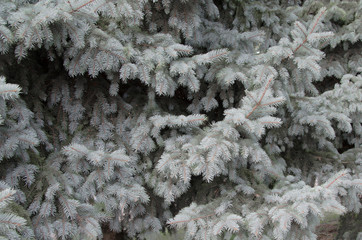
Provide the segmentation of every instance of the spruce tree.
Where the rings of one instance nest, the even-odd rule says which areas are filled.
[[[184,239],[317,239],[315,228],[327,213],[359,212],[361,207],[362,173],[362,72],[361,44],[362,34],[362,1],[322,0],[177,0],[1,0],[0,5],[0,163],[0,237],[11,239],[102,239],[104,231],[112,231],[132,239],[157,239],[162,232],[184,231]],[[15,207],[16,211],[9,208],[10,200]]]

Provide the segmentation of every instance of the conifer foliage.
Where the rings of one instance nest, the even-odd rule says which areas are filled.
[[[105,229],[138,239],[151,239],[159,232],[184,230],[185,239],[316,239],[315,228],[327,212],[343,214],[348,211],[359,212],[361,207],[362,177],[362,114],[361,1],[323,0],[319,1],[281,0],[50,0],[1,0],[0,5],[0,163],[0,238],[19,239],[102,239]],[[10,209],[8,204],[16,206],[16,212]]]

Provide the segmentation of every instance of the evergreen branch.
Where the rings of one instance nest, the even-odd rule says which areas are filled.
[[[308,62],[308,65],[316,71],[318,72],[320,70],[315,67],[315,65],[314,67],[312,63]]]
[[[114,53],[109,50],[104,50],[106,49],[99,48],[100,51],[103,51],[113,56],[115,56],[120,59],[124,61],[125,62],[127,62],[127,59],[118,54]]]
[[[346,173],[344,173],[340,175],[336,178],[330,183],[325,187],[328,188],[340,178],[346,175]]]
[[[316,55],[317,53],[305,45],[302,45],[302,47],[311,52],[311,53]]]
[[[273,78],[271,77],[268,81],[266,86],[261,97],[260,98],[259,102],[258,103],[259,106],[264,97],[268,88],[269,88],[269,86]]]
[[[228,54],[228,51],[224,51],[226,52],[222,52],[216,55],[212,56],[211,56],[208,58],[206,59],[211,60],[218,57]]]
[[[246,93],[257,105],[257,102],[255,98],[248,92]]]
[[[183,173],[184,183],[186,184],[187,183],[186,176],[186,166],[184,162],[182,163]]]
[[[340,208],[335,206],[331,206],[331,207],[336,209],[343,213],[346,211]]]
[[[29,140],[27,140],[23,138],[20,138],[18,139],[24,142],[26,142],[32,145],[35,145],[36,143]]]
[[[211,214],[199,217],[194,218],[187,220],[182,220],[170,222],[168,223],[169,225],[181,223],[193,221],[206,218],[212,216],[216,215],[214,214],[216,213],[212,214]]]
[[[178,157],[169,157],[171,158],[167,158],[169,159],[165,161],[162,165],[157,168],[162,169],[165,164],[171,160],[173,160],[177,158]]]
[[[0,202],[2,202],[10,198],[11,198],[11,197],[13,194],[13,192],[8,193],[6,196],[5,196],[0,199]]]
[[[275,103],[282,102],[285,100],[281,99],[283,100],[279,100],[267,103],[259,105],[261,106],[265,106],[274,104]]]
[[[79,42],[79,37],[76,30],[68,23],[66,21],[65,25],[69,27],[69,28],[73,33],[78,42]]]
[[[19,91],[20,90],[3,90],[5,91],[0,91],[0,94],[13,93],[15,93]]]
[[[226,224],[227,223],[225,223],[221,225],[219,229],[218,229],[216,233],[219,234],[223,228]],[[234,227],[233,228],[233,229],[236,233],[238,230],[238,229]]]
[[[124,162],[129,162],[129,160],[121,159],[117,158],[109,157],[105,159],[108,160],[119,161]]]
[[[34,224],[33,224],[35,228],[37,228],[40,222],[41,218],[41,217],[42,216],[38,215],[37,219],[36,219]]]
[[[247,127],[248,127],[249,130],[252,131],[252,129],[247,122],[242,123]],[[240,119],[239,120],[240,122]]]
[[[85,219],[86,223],[87,222],[95,228],[97,228],[97,227],[94,223],[90,221],[88,217],[82,219]]]
[[[74,63],[73,68],[72,75],[75,75],[75,72],[76,68],[78,65],[80,61],[82,56],[79,54],[77,59]],[[87,52],[86,55],[85,59],[88,58],[89,52]]]
[[[269,123],[274,124],[278,124],[281,122],[275,121],[265,121],[263,122],[259,122],[262,124],[268,124]]]
[[[246,39],[250,39],[260,36],[264,36],[264,33],[258,33],[260,34],[256,34],[252,36],[246,38]]]
[[[297,52],[307,41],[308,40],[308,36],[312,33],[313,33],[314,30],[319,22],[319,21],[325,12],[327,10],[323,10],[323,12],[322,10],[316,21],[311,30],[300,45],[293,50],[293,53]]]
[[[17,225],[15,226],[19,227],[23,225],[20,223],[10,221],[6,221],[0,220],[0,224],[1,223],[12,225]]]
[[[313,26],[310,32],[309,33],[309,34],[313,33],[315,28],[317,25],[321,17],[322,17],[326,10],[322,10],[321,14],[319,15],[316,22]]]
[[[70,146],[69,148],[70,148],[74,151],[80,153],[84,155],[86,155],[86,153],[75,148]],[[70,153],[70,150],[65,149],[65,151],[69,151]]]
[[[193,82],[193,81],[190,80],[189,82],[192,84],[193,89],[197,89],[197,88]]]
[[[259,100],[255,106],[253,108],[246,116],[247,117],[244,117],[248,119],[253,112],[260,106],[261,106],[261,102],[263,99],[265,95],[267,90],[268,90],[270,84],[273,78],[272,76],[268,81],[262,94]]]
[[[63,236],[65,236],[65,221],[63,216],[62,221],[62,228]]]
[[[305,38],[307,38],[307,34],[305,32],[302,28],[303,27],[299,26],[299,22],[296,22],[296,26],[300,29],[303,34],[304,34]]]
[[[67,1],[67,2],[72,9],[73,9],[73,7],[70,1],[68,0]]]
[[[4,36],[7,40],[9,42],[11,42],[10,38],[2,31],[0,31],[0,34]]]
[[[115,12],[114,14],[114,10],[110,5],[110,1],[107,1],[102,4],[100,4],[96,9],[95,7],[94,13],[96,13],[97,12],[99,8],[104,7],[102,6],[107,5],[108,6],[112,13],[111,15],[114,17],[116,17]]]
[[[216,155],[217,152],[219,147],[218,148],[218,144],[214,144],[216,145],[216,150],[214,150],[214,152],[210,162],[214,162]]]
[[[147,138],[147,134],[144,134],[144,135],[138,144],[135,150],[137,152],[139,149],[144,140]]]
[[[321,120],[317,120],[315,121],[320,122],[324,124],[322,125],[330,134],[330,135],[334,134],[329,130],[331,129],[328,129],[328,126],[327,128],[328,124],[329,123],[324,122],[326,121]],[[326,125],[326,126],[323,125]]]
[[[83,4],[75,9],[71,9],[73,10],[68,13],[73,13],[90,4],[96,0],[91,0]]]
[[[253,108],[246,116],[247,120],[251,114],[259,107],[259,103],[257,103]]]
[[[96,236],[90,232],[84,227],[86,226],[82,226],[81,229],[89,236],[93,238],[91,239],[96,239]]]
[[[67,208],[68,209],[70,209],[68,201],[64,198],[62,194],[59,195],[59,196],[62,201],[63,201]]]
[[[107,159],[107,169],[108,175],[110,178],[110,161],[111,160]]]
[[[181,52],[185,52],[190,53],[194,50],[182,49],[174,48],[173,50]]]

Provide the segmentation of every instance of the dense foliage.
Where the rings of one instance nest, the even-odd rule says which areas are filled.
[[[316,239],[315,228],[326,212],[360,212],[362,183],[362,63],[361,52],[362,26],[361,1],[210,0],[1,0],[0,5],[0,139],[0,235],[5,239],[101,239],[104,231],[118,232],[131,238],[146,239],[157,238],[157,233],[184,229],[186,239]],[[15,209],[4,208],[11,203]]]

